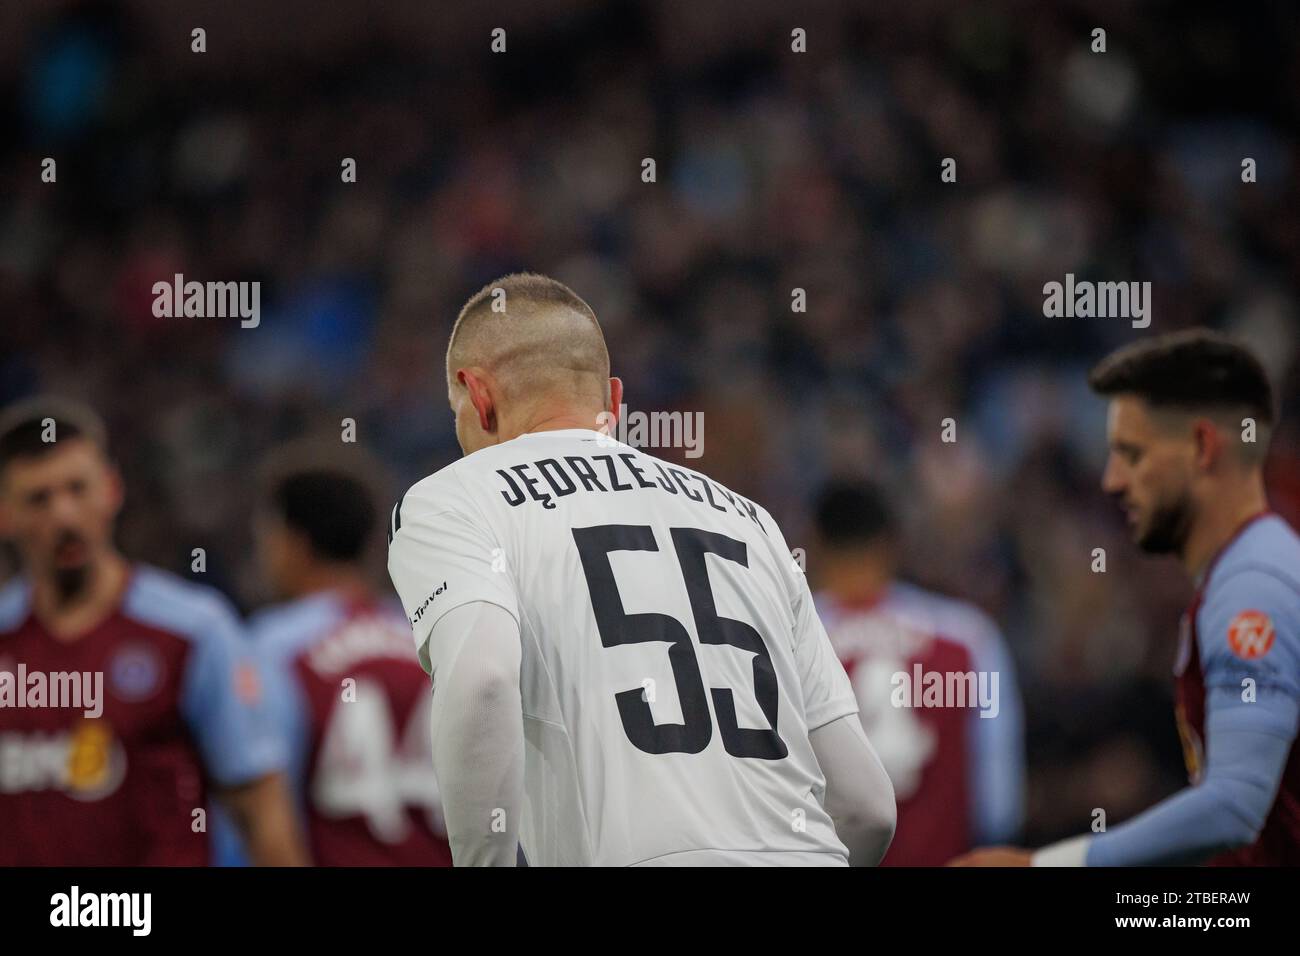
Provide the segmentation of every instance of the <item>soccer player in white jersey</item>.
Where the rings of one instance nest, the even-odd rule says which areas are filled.
[[[873,865],[887,850],[897,818],[892,787],[858,720],[856,698],[815,613],[809,590],[779,529],[767,511],[696,472],[662,462],[597,430],[621,406],[622,382],[612,377],[603,335],[592,309],[567,286],[543,276],[519,273],[489,284],[466,303],[452,331],[446,360],[449,397],[464,458],[412,486],[392,511],[389,570],[413,627],[418,655],[433,681],[434,762],[456,865],[515,865],[517,841],[532,865]]]

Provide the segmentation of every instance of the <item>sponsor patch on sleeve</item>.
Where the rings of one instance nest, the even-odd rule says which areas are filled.
[[[236,665],[234,685],[237,698],[246,705],[253,706],[260,702],[261,696],[261,682],[256,668],[250,663],[242,661]]]
[[[1266,656],[1275,641],[1275,629],[1270,617],[1263,612],[1256,610],[1245,610],[1236,615],[1230,623],[1228,630],[1228,643],[1234,654],[1240,658],[1247,660],[1253,660]]]

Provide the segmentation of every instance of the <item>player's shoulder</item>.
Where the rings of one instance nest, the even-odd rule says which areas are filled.
[[[754,507],[759,515],[770,520],[771,514],[758,502],[746,497],[712,476],[687,464],[663,459],[643,449],[627,446],[620,443],[620,447],[658,464],[667,470],[680,472],[691,479],[706,482],[725,496],[748,502]]]
[[[486,467],[486,460],[478,457],[484,452],[478,452],[452,462],[412,484],[397,500],[390,516],[390,534],[398,529],[402,521],[421,515],[433,515],[447,511],[459,511],[466,507],[470,497],[469,490]]]
[[[4,583],[0,588],[0,637],[17,629],[29,617],[31,586],[29,580],[21,575]]]
[[[1244,600],[1269,600],[1279,603],[1282,608],[1300,614],[1300,537],[1282,517],[1270,514],[1251,523],[1226,550],[1211,570],[1205,586],[1204,605],[1209,608],[1222,603]]]
[[[290,656],[314,640],[325,635],[344,618],[345,612],[340,601],[328,594],[315,594],[263,608],[249,616],[248,631],[260,649],[270,656]]]
[[[1237,665],[1269,667],[1269,662],[1288,655],[1293,662],[1300,653],[1300,540],[1282,518],[1271,515],[1254,522],[1239,535],[1210,570],[1197,614],[1197,637],[1204,661],[1229,660]]]
[[[975,647],[998,643],[1001,639],[997,624],[989,614],[973,603],[960,598],[923,588],[910,582],[897,582],[891,587],[890,602],[898,615],[912,618],[930,632],[956,642]]]
[[[221,635],[241,632],[239,614],[227,597],[213,587],[188,580],[170,572],[149,565],[135,564],[122,606],[122,613],[130,619],[189,640],[215,639]]]
[[[752,523],[770,536],[774,533],[776,537],[781,537],[781,531],[770,511],[757,501],[738,492],[712,476],[688,465],[660,458],[644,450],[618,442],[613,442],[621,450],[634,453],[660,467],[669,474],[675,473],[688,483],[694,481],[708,486],[721,504],[741,517],[748,517]]]

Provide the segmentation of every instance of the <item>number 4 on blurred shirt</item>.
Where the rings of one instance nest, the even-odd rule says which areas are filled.
[[[431,759],[430,718],[431,687],[413,651],[409,625],[397,607],[350,603],[326,591],[255,614],[249,625],[271,687],[267,689],[276,709],[276,722],[290,749],[290,773],[314,862],[324,866],[451,865]],[[217,840],[219,861],[227,865],[242,862],[240,848],[224,826]]]

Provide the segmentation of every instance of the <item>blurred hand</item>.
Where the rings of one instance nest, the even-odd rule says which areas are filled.
[[[1013,847],[988,847],[974,850],[951,861],[946,865],[952,867],[1026,867],[1031,865],[1032,851]]]

